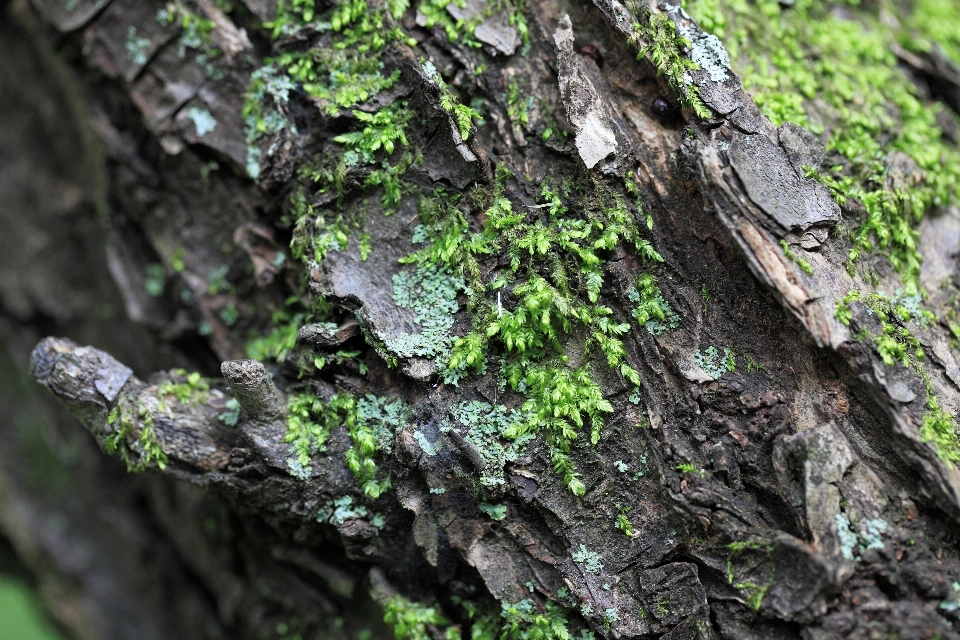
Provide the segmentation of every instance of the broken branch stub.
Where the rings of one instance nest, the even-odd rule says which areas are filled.
[[[230,385],[230,390],[243,409],[255,420],[272,421],[282,416],[285,411],[285,403],[282,395],[273,382],[263,365],[259,361],[247,359],[222,362],[221,372]]]

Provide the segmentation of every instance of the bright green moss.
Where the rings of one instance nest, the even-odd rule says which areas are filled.
[[[903,17],[903,28],[899,35],[899,40],[904,47],[916,53],[928,52],[937,47],[954,62],[960,62],[960,6],[954,0],[913,0],[909,15]]]
[[[576,193],[572,184],[558,189],[548,183],[542,186],[537,216],[516,210],[512,201],[503,194],[509,173],[498,167],[497,182],[485,213],[485,231],[470,241],[468,250],[459,249],[465,264],[476,265],[476,256],[500,245],[509,258],[509,268],[493,274],[488,283],[475,281],[470,285],[474,307],[474,329],[466,336],[455,340],[444,372],[448,382],[458,380],[467,370],[484,371],[490,340],[496,340],[509,354],[501,372],[509,386],[528,396],[522,408],[531,418],[509,432],[508,437],[545,433],[554,467],[572,492],[579,496],[586,490],[570,459],[571,447],[581,429],[590,428],[590,443],[598,443],[605,413],[613,411],[587,367],[568,368],[562,340],[574,330],[587,330],[587,350],[596,349],[630,384],[641,385],[639,373],[626,363],[622,337],[629,329],[629,324],[615,319],[611,308],[597,304],[603,281],[603,253],[623,241],[631,243],[645,263],[663,261],[650,242],[641,236],[635,222],[641,211],[632,211],[624,198],[599,182],[581,183]],[[442,257],[447,235],[434,234],[431,252],[418,252],[419,259]],[[447,223],[447,229],[464,229],[465,222]],[[454,221],[463,220],[462,215],[446,209]],[[515,302],[504,303],[504,292]],[[533,266],[548,265],[546,272]],[[448,245],[456,246],[453,236]]]
[[[318,452],[325,452],[325,443],[331,431],[342,423],[342,415],[355,409],[355,400],[347,394],[337,394],[327,404],[314,394],[302,393],[300,394],[291,394],[288,399],[288,409],[286,442],[292,443],[296,465],[290,465],[300,470],[307,468],[313,455]]]
[[[320,182],[320,192],[336,187],[339,196],[347,168],[360,164],[380,166],[367,177],[365,186],[383,186],[383,202],[388,207],[394,207],[399,203],[400,189],[399,177],[412,161],[405,153],[396,163],[389,159],[396,148],[407,144],[404,129],[410,115],[403,103],[390,104],[373,113],[355,108],[391,86],[401,77],[399,71],[383,76],[382,52],[389,43],[406,39],[399,27],[388,25],[388,10],[398,19],[407,5],[401,0],[371,9],[364,0],[349,0],[334,7],[323,16],[327,21],[316,23],[313,1],[294,0],[290,4],[282,2],[278,5],[276,19],[267,26],[273,30],[273,38],[294,33],[308,23],[321,30],[332,30],[335,34],[332,47],[314,47],[307,51],[287,51],[267,60],[266,65],[252,74],[243,112],[247,128],[248,172],[254,179],[259,176],[261,151],[257,145],[264,136],[273,135],[293,126],[284,115],[290,90],[298,86],[331,116],[349,110],[357,123],[357,128],[333,138],[345,148],[338,157],[320,159],[322,166],[312,172],[313,181]]]
[[[899,67],[891,48],[900,39],[944,38],[944,43],[957,41],[945,31],[957,31],[949,16],[958,12],[953,2],[917,1],[913,15],[899,31],[879,15],[875,4],[799,0],[787,9],[774,0],[690,0],[684,4],[693,16],[723,37],[734,68],[760,108],[778,126],[787,120],[828,136],[829,165],[822,178],[838,200],[860,199],[868,216],[854,234],[851,260],[880,247],[901,274],[908,290],[916,291],[920,260],[916,245],[918,237],[912,226],[932,207],[952,201],[960,177],[960,152],[943,138],[934,116],[941,105],[925,105],[917,89]],[[917,168],[910,176],[897,175],[897,153],[908,155]]]
[[[509,24],[517,29],[525,48],[529,46],[529,30],[524,13],[526,6],[525,0],[497,0],[486,3],[482,10],[468,18],[454,19],[446,7],[451,5],[461,10],[468,8],[465,0],[421,0],[416,10],[426,18],[426,27],[440,26],[444,31],[451,42],[458,42],[463,45],[479,49],[482,45],[474,36],[475,29],[485,20],[500,12],[506,12]]]
[[[634,24],[632,29],[631,42],[638,46],[642,46],[637,59],[647,57],[656,69],[658,74],[664,76],[672,89],[680,98],[683,104],[689,107],[701,118],[708,118],[712,115],[701,99],[696,86],[688,81],[686,72],[700,67],[686,54],[692,44],[689,40],[678,34],[676,24],[664,14],[651,12],[647,7],[641,11],[640,21]]]
[[[115,431],[104,439],[104,449],[109,455],[118,452],[125,463],[128,471],[142,472],[152,464],[164,471],[169,459],[160,446],[153,428],[152,416],[148,408],[140,403],[135,404],[124,396],[109,414],[107,422]],[[135,421],[138,417],[141,427],[140,436],[131,443]]]
[[[296,344],[299,328],[307,323],[308,314],[304,312],[293,312],[285,308],[275,311],[272,317],[272,328],[269,335],[252,339],[246,346],[246,355],[250,358],[261,361],[274,360],[280,362],[284,361],[294,348]]]
[[[530,120],[529,115],[529,110],[533,105],[536,96],[531,94],[525,99],[517,81],[513,79],[508,86],[507,97],[508,115],[513,123],[521,127],[528,125]]]
[[[443,616],[439,609],[411,601],[398,595],[389,599],[384,605],[384,621],[392,627],[396,640],[434,640],[428,631],[428,626],[443,629],[452,631],[444,636],[450,640],[459,638],[460,634],[447,618]]]
[[[179,377],[187,377],[184,382],[165,381],[158,386],[158,398],[160,402],[160,410],[164,409],[164,399],[171,396],[183,405],[196,405],[205,403],[209,398],[209,383],[197,372],[188,373],[183,369],[179,369],[171,373]]]
[[[813,275],[813,270],[808,261],[794,253],[785,239],[781,239],[780,243],[785,257],[794,262],[800,267],[802,271],[808,275]]]
[[[615,524],[616,528],[623,532],[628,538],[632,538],[635,533],[633,526],[627,515],[631,508],[617,505],[618,513]]]
[[[309,463],[313,455],[324,450],[324,445],[331,431],[341,425],[345,427],[352,444],[345,454],[346,465],[357,478],[362,490],[367,497],[375,500],[389,485],[389,478],[381,478],[376,461],[377,455],[389,455],[397,429],[405,425],[408,409],[400,399],[392,401],[370,394],[357,398],[342,391],[326,402],[310,394],[293,394],[288,401],[288,430],[285,440],[292,444],[294,457],[287,461],[291,472],[299,477],[309,478]]]
[[[747,595],[747,606],[754,611],[758,611],[766,594],[773,583],[775,566],[769,559],[774,549],[773,545],[755,541],[735,541],[728,545],[729,552],[727,562],[727,575],[728,583],[737,588],[745,591]],[[735,574],[733,566],[734,558],[748,551],[761,552],[766,554],[768,560],[765,564],[769,573],[768,581],[761,585],[747,581],[735,583]]]
[[[500,636],[500,640],[575,640],[569,620],[569,610],[560,604],[547,600],[543,611],[537,611],[532,601],[526,599],[514,604],[503,603],[501,614],[503,625]],[[593,634],[586,629],[576,640],[593,640]]]
[[[473,640],[594,640],[594,634],[587,629],[581,629],[579,635],[574,635],[574,626],[570,620],[570,609],[558,603],[547,600],[541,609],[531,599],[525,599],[515,603],[501,603],[499,614],[486,603],[473,601],[454,596],[453,601],[465,612],[460,624],[453,624],[437,607],[411,601],[396,594],[384,603],[384,621],[392,627],[396,640],[435,640],[436,636],[430,633],[429,628],[437,630],[445,640],[459,640],[469,638]],[[566,593],[565,587],[561,592]]]
[[[631,288],[628,294],[629,301],[635,305],[632,315],[640,325],[645,327],[651,335],[661,335],[668,329],[672,330],[679,327],[681,320],[679,315],[674,311],[663,297],[660,289],[656,284],[656,278],[649,274],[641,274],[637,279],[635,287]]]
[[[142,471],[153,465],[164,471],[168,462],[168,457],[159,444],[153,425],[153,412],[150,407],[140,402],[122,398],[111,411],[106,422],[115,430],[104,440],[104,449],[109,455],[118,451],[126,464],[128,471]],[[170,373],[183,381],[166,380],[157,387],[156,410],[162,412],[169,411],[168,402],[175,401],[182,405],[193,406],[207,402],[210,396],[209,382],[196,372],[188,374],[184,369],[178,369]],[[131,442],[134,431],[134,427],[138,422],[140,427],[140,435]]]
[[[863,328],[857,336],[872,345],[888,367],[900,364],[913,370],[924,381],[927,407],[919,429],[922,441],[931,443],[941,459],[948,463],[960,462],[960,439],[953,416],[942,410],[933,392],[929,376],[919,365],[925,355],[921,344],[910,329],[911,324],[916,327],[923,326],[934,320],[933,313],[921,308],[921,300],[918,294],[908,295],[899,289],[892,297],[879,292],[863,295],[858,291],[850,291],[837,306],[835,317],[842,323],[849,326],[853,319],[853,311],[849,305],[855,300],[863,303],[880,323],[880,333],[875,334]]]
[[[444,81],[442,77],[431,62],[421,59],[421,64],[428,77],[436,85],[440,92],[439,102],[442,109],[453,116],[461,139],[466,142],[471,134],[474,119],[481,119],[480,113],[469,106],[461,103],[457,96]]]

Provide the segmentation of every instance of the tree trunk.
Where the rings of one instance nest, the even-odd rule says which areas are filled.
[[[954,8],[928,4],[690,1],[686,11],[665,3],[551,0],[479,2],[200,0],[167,4],[129,0],[13,0],[0,21],[0,359],[0,528],[60,626],[76,638],[738,638],[960,638],[960,447],[952,414],[960,405],[960,370],[953,355],[960,332],[960,214],[952,202],[960,174],[955,115],[960,88]]]

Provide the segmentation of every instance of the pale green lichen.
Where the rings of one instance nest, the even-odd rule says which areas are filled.
[[[435,358],[449,351],[454,337],[449,335],[454,323],[453,315],[458,310],[457,293],[465,287],[462,278],[455,277],[442,267],[428,266],[419,266],[393,275],[393,299],[398,307],[414,310],[415,322],[422,330],[418,333],[403,333],[395,337],[385,340],[388,349],[398,356]]]
[[[436,455],[437,451],[437,443],[429,440],[423,432],[419,430],[415,430],[413,434],[415,439],[419,445],[421,449],[426,455],[431,457]]]
[[[349,520],[356,519],[369,519],[369,523],[379,530],[385,526],[385,519],[383,515],[378,513],[372,513],[363,505],[355,505],[352,496],[346,495],[325,502],[316,515],[316,521],[322,523],[328,523],[335,526],[339,526]]]
[[[843,514],[837,513],[834,518],[842,555],[845,559],[858,562],[862,560],[861,554],[867,550],[877,550],[885,548],[882,536],[889,528],[889,524],[884,519],[874,519],[861,521],[858,526],[854,526]]]
[[[480,510],[487,514],[491,519],[497,521],[505,518],[507,513],[507,509],[506,505],[498,505],[486,503],[481,503],[479,506]]]
[[[511,410],[501,405],[494,405],[478,401],[462,402],[451,408],[451,414],[456,421],[469,428],[465,438],[477,448],[486,464],[480,475],[480,484],[488,489],[505,485],[503,470],[506,463],[516,461],[522,453],[526,445],[534,437],[529,434],[518,436],[511,439],[506,436],[515,431],[517,426],[529,418],[521,412]]]
[[[602,571],[604,566],[598,553],[588,550],[584,544],[580,544],[579,548],[572,555],[572,559],[577,563],[581,565],[586,572],[599,575]]]
[[[722,355],[716,347],[710,345],[702,352],[699,350],[695,352],[694,359],[695,363],[708,375],[712,378],[719,379],[726,372],[734,372],[736,368],[734,353],[728,348],[724,348]]]
[[[138,37],[136,26],[130,26],[127,32],[127,36],[125,44],[125,49],[129,58],[135,65],[141,66],[147,63],[147,53],[152,43],[150,39],[146,38]]]
[[[202,137],[209,133],[213,132],[217,126],[217,122],[210,112],[206,109],[196,107],[192,107],[187,111],[187,115],[194,125],[197,137]]]

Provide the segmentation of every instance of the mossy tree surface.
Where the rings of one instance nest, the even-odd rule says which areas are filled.
[[[109,262],[130,320],[151,326],[162,349],[139,369],[176,367],[145,382],[104,352],[49,338],[33,352],[31,370],[134,475],[182,563],[208,593],[192,615],[199,637],[466,639],[960,637],[956,525],[960,520],[960,447],[954,415],[960,408],[960,305],[957,110],[960,101],[960,11],[951,2],[688,0],[681,6],[648,2],[320,0],[70,3],[11,4],[17,30],[56,42],[61,62],[47,62],[79,88],[108,151],[98,214],[110,237]],[[174,637],[176,625],[148,614],[160,596],[124,589],[157,637]],[[205,519],[172,513],[169,475],[205,488],[182,499]],[[50,328],[45,311],[17,322]],[[125,637],[98,617],[102,637]],[[115,509],[141,508],[128,496]]]

